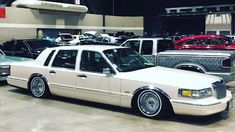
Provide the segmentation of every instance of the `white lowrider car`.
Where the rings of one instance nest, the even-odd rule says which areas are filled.
[[[51,48],[44,50],[35,61],[26,63],[22,62],[11,64],[10,75],[7,80],[10,85],[27,89],[36,97],[45,97],[49,95],[57,95],[97,102],[125,107],[133,108],[137,110],[144,116],[157,118],[165,116],[171,111],[178,114],[204,116],[228,110],[231,108],[232,97],[231,92],[227,90],[223,80],[217,77],[193,72],[159,67],[154,67],[154,65],[131,49],[125,47],[107,46],[96,46],[89,45],[85,46],[75,46]]]

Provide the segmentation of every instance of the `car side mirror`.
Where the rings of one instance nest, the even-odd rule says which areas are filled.
[[[111,69],[109,68],[103,68],[103,72],[101,72],[107,76],[105,77],[111,77],[112,76]]]

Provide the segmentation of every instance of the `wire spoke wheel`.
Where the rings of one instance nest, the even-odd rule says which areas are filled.
[[[141,92],[137,100],[137,104],[140,112],[144,115],[148,117],[153,117],[155,116],[161,111],[162,105],[161,97],[155,92],[150,90],[146,91]]]
[[[31,81],[30,89],[32,94],[34,94],[32,95],[36,97],[40,97],[44,96],[46,88],[46,86],[44,80],[40,77],[34,77]]]

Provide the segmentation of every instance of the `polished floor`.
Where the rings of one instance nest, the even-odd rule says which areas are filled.
[[[9,86],[4,83],[0,83],[0,132],[80,132],[78,131],[85,132],[182,132],[180,131],[189,132],[234,132],[235,128],[235,108],[232,109],[228,117],[224,117],[220,114],[204,117],[181,116],[177,115],[171,118],[162,120],[147,119],[137,115],[129,109],[94,103],[60,97],[53,97],[49,99],[38,99],[31,96],[24,90],[19,89]],[[233,93],[234,97],[235,93]]]

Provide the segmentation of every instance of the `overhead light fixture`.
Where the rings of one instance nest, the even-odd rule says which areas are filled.
[[[12,3],[12,5],[13,7],[28,8],[36,9],[47,10],[59,11],[72,12],[85,13],[89,10],[88,9],[87,7],[82,5],[70,4],[55,2],[44,1],[38,0],[17,0]]]

